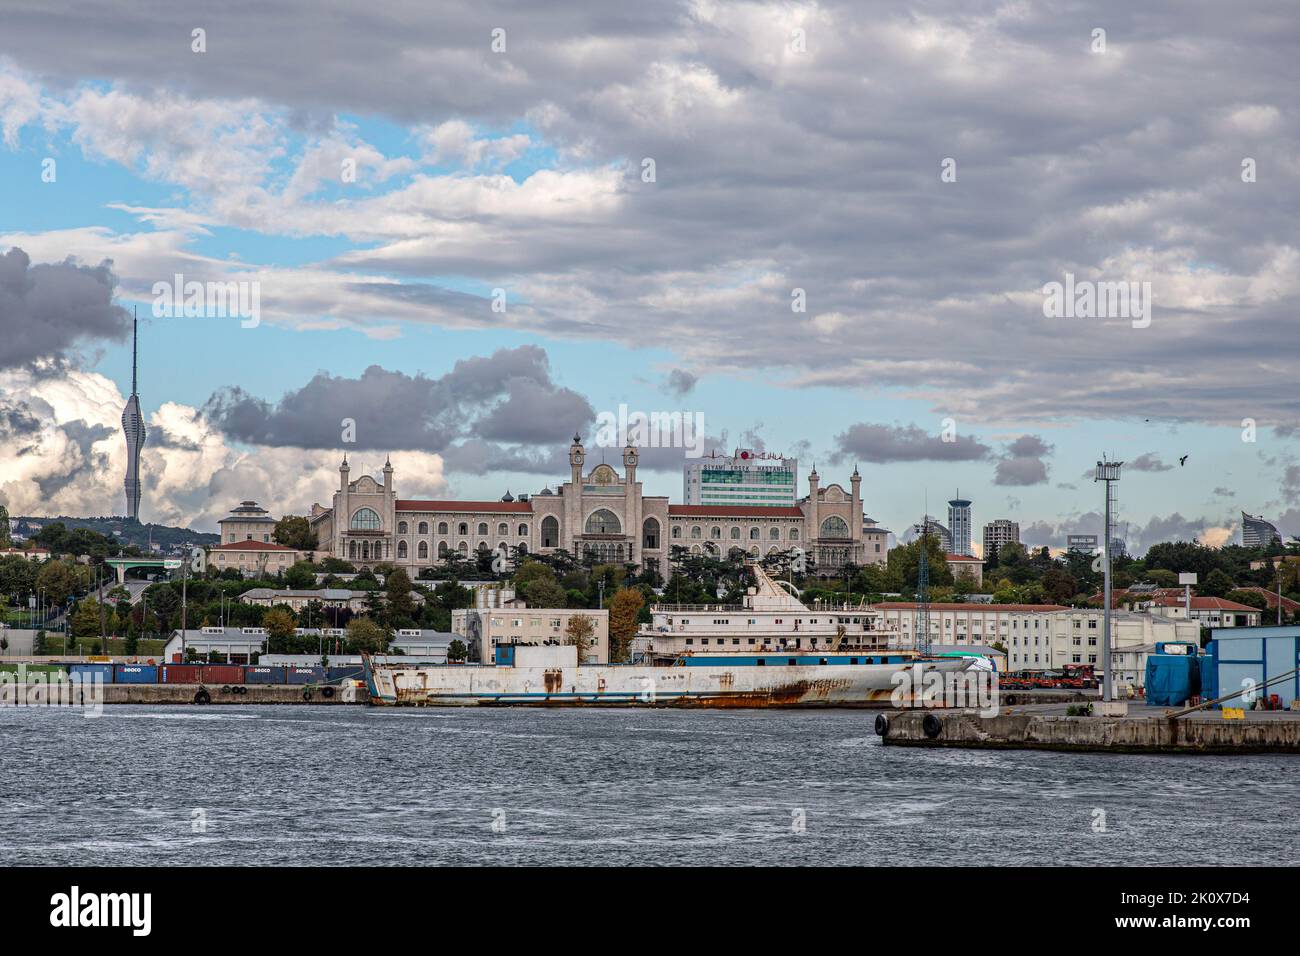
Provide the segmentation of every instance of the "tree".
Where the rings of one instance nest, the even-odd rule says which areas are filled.
[[[897,575],[903,587],[915,588],[917,584],[917,574],[920,551],[923,539],[926,545],[929,573],[929,581],[932,586],[951,585],[954,579],[938,536],[928,535],[909,544],[896,547],[889,552],[887,559],[890,572]]]
[[[589,616],[581,614],[576,614],[570,617],[565,632],[567,645],[577,646],[577,662],[582,663],[585,659],[587,650],[592,646],[595,629],[595,624]]]
[[[33,639],[32,648],[32,653],[35,657],[47,654],[47,637],[44,629],[40,629],[36,633]]]
[[[284,581],[289,588],[298,590],[311,589],[315,584],[316,567],[309,562],[300,561],[295,563],[284,572]]]
[[[621,588],[614,595],[609,605],[609,620],[610,654],[611,660],[617,662],[626,662],[629,658],[632,643],[639,629],[638,617],[645,600],[640,591],[634,588]]]
[[[447,655],[449,661],[454,662],[464,662],[468,652],[466,646],[460,639],[455,639],[449,644]]]
[[[1045,572],[1042,579],[1042,585],[1047,599],[1054,603],[1063,605],[1069,603],[1078,592],[1078,585],[1074,578],[1066,571],[1057,567],[1052,567]]]
[[[296,623],[293,615],[288,609],[279,607],[268,610],[261,621],[267,633],[267,653],[286,653],[290,640],[294,637]]]
[[[412,586],[409,576],[405,570],[397,568],[387,574],[386,579],[387,602],[386,607],[386,623],[391,627],[409,627],[414,623],[415,605],[412,595]]]
[[[18,598],[26,596],[35,590],[39,564],[20,555],[10,555],[0,559],[0,594],[11,595]]]
[[[1151,568],[1145,572],[1144,577],[1152,583],[1160,587],[1178,587],[1178,576],[1174,572],[1164,568]]]
[[[74,637],[89,637],[98,635],[100,630],[100,603],[93,598],[88,597],[79,602],[76,610],[71,617],[71,630]]]
[[[353,619],[347,626],[347,648],[350,653],[381,653],[387,650],[392,637],[389,631],[368,617],[361,616]]]
[[[1215,567],[1198,586],[1196,590],[1199,596],[1222,597],[1235,588],[1231,578],[1221,569]]]
[[[36,587],[45,591],[51,605],[61,605],[89,583],[89,569],[77,566],[74,562],[61,560],[48,560],[42,566],[36,577]]]
[[[274,541],[282,545],[301,551],[315,551],[318,547],[318,541],[317,536],[311,529],[307,518],[302,516],[287,515],[276,521],[272,536]]]

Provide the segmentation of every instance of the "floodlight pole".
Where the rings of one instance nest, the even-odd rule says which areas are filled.
[[[1102,550],[1104,581],[1104,602],[1102,643],[1103,683],[1103,700],[1106,704],[1112,701],[1113,671],[1111,654],[1112,580],[1111,551],[1113,483],[1119,481],[1122,462],[1110,462],[1103,459],[1096,464],[1095,481],[1105,482],[1106,494],[1104,517],[1104,537]]]

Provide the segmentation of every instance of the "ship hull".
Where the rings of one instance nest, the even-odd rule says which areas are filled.
[[[365,671],[372,706],[462,706],[748,708],[889,707],[895,687],[894,675],[915,663],[864,665],[724,666],[682,666],[670,667],[593,665],[570,667],[427,666],[405,668],[393,665],[375,665]],[[924,671],[960,672],[971,666],[969,661],[956,659],[921,663]]]

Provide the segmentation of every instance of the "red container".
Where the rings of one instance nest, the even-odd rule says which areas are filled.
[[[162,675],[161,679],[163,684],[197,684],[201,682],[203,664],[168,664],[161,668]]]
[[[203,665],[202,670],[202,682],[209,684],[244,684],[244,669],[242,665],[228,665]]]

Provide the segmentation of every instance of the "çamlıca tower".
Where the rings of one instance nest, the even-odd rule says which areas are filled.
[[[140,454],[146,438],[146,431],[140,409],[137,391],[137,360],[138,318],[133,317],[133,348],[132,389],[122,414],[122,424],[127,446],[127,467],[124,485],[126,500],[126,518],[138,521],[141,490],[139,467]]]

